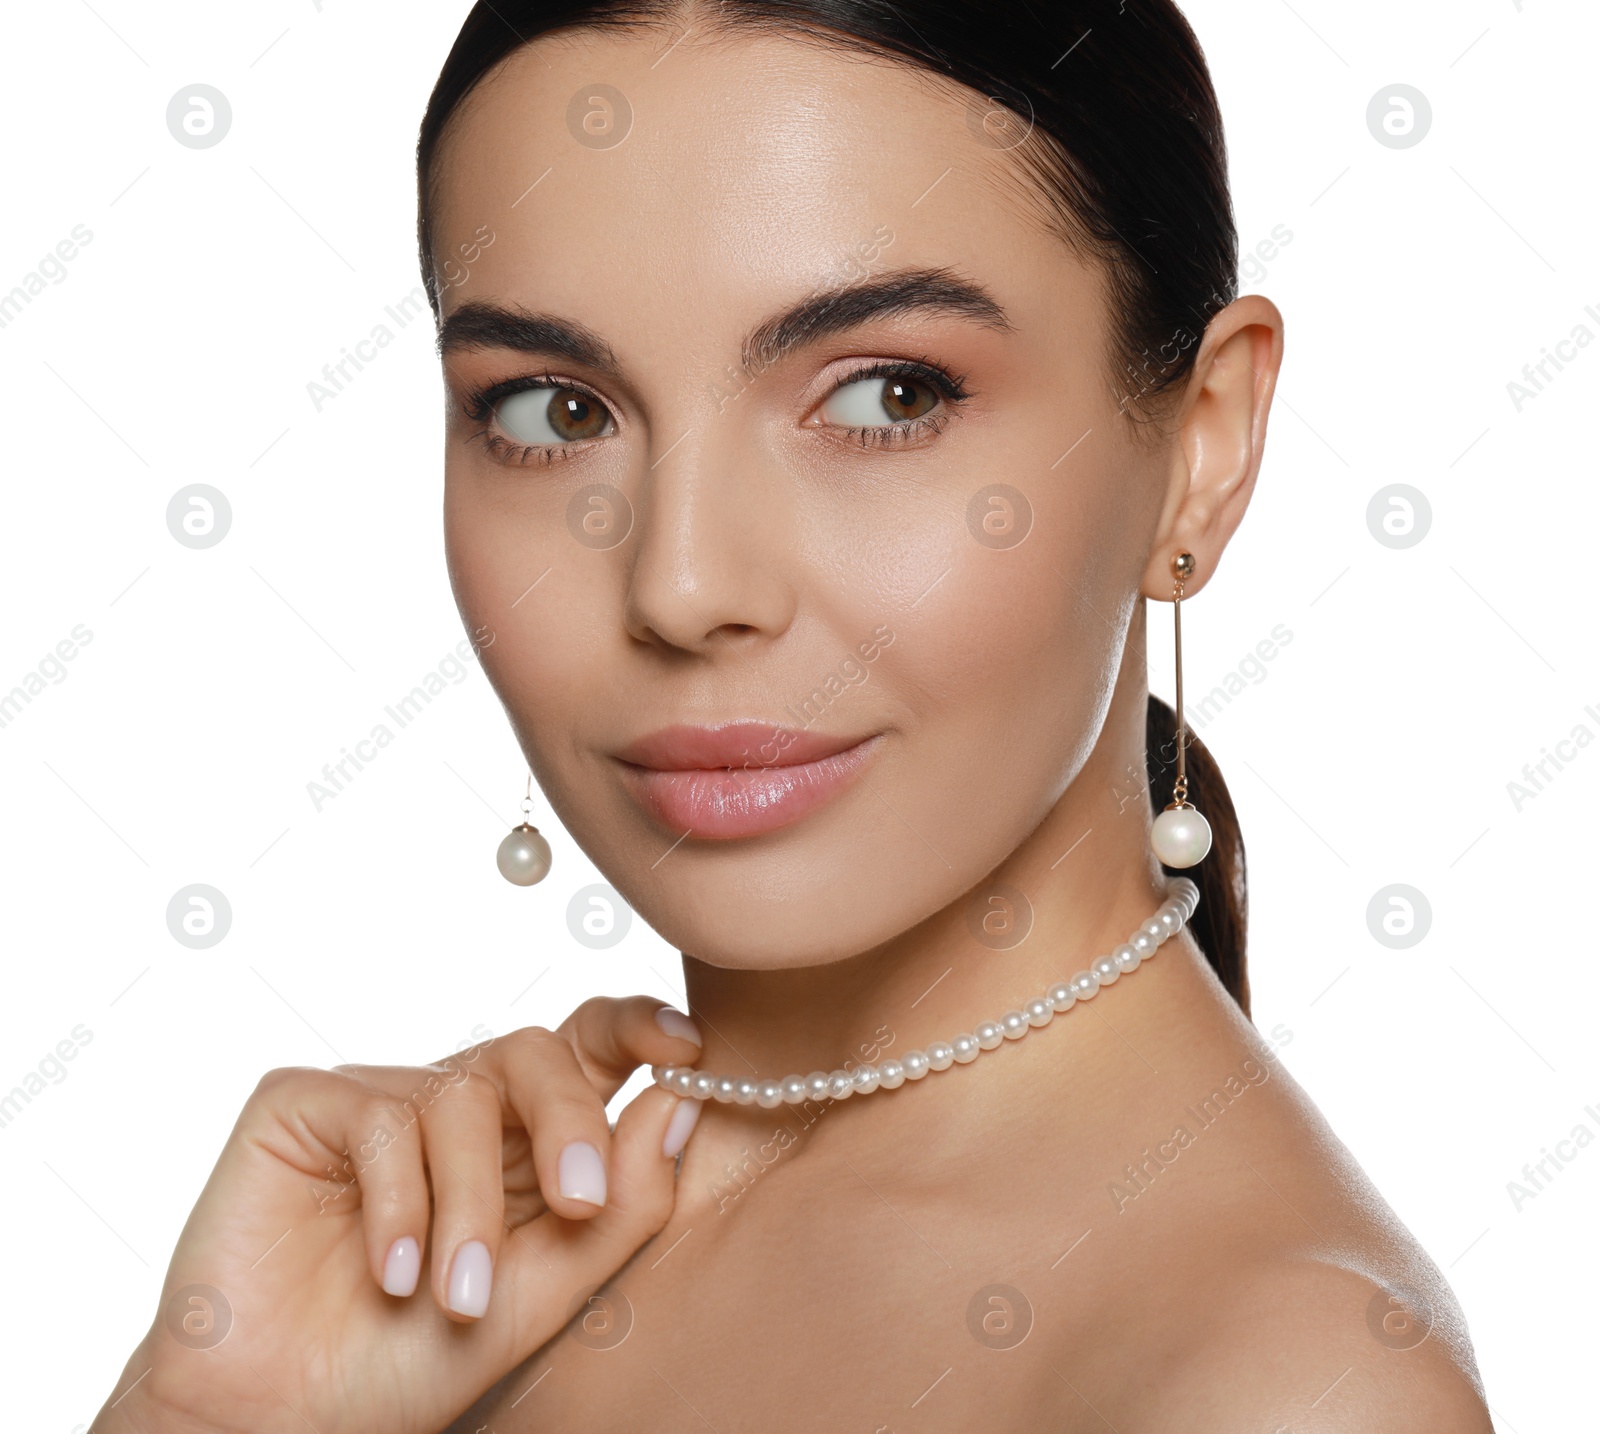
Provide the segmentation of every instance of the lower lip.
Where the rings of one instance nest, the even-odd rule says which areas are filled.
[[[702,840],[727,840],[758,835],[791,825],[833,799],[852,783],[883,735],[879,734],[839,753],[807,763],[743,769],[698,769],[663,771],[621,762],[627,786],[644,809],[670,828]]]

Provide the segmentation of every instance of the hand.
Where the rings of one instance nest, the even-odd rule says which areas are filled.
[[[701,1103],[647,1087],[608,1125],[604,1104],[641,1063],[688,1064],[700,1048],[657,1022],[658,1000],[638,996],[587,1000],[555,1031],[531,1026],[426,1066],[290,1067],[269,1072],[253,1091],[180,1237],[163,1286],[161,1309],[93,1430],[320,1431],[324,1434],[437,1434],[484,1391],[562,1329],[588,1294],[664,1226],[673,1209],[675,1156],[691,1130]],[[664,1018],[676,1032],[692,1025],[673,1011]]]

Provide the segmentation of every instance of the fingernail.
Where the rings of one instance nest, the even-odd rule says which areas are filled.
[[[408,1236],[396,1239],[391,1246],[385,1259],[382,1286],[386,1293],[396,1296],[408,1296],[415,1292],[420,1274],[420,1248],[416,1239]]]
[[[605,1205],[607,1185],[605,1168],[599,1152],[594,1146],[586,1142],[573,1141],[563,1148],[558,1159],[558,1182],[560,1194],[565,1198],[580,1200],[600,1206]]]
[[[664,1006],[655,1011],[655,1018],[658,1024],[667,1034],[688,1039],[698,1046],[703,1045],[702,1037],[696,1025],[687,1015],[669,1006]]]
[[[488,1309],[492,1278],[492,1262],[488,1248],[482,1241],[470,1240],[459,1246],[452,1263],[447,1298],[448,1307],[454,1312],[473,1317],[482,1317]]]
[[[684,1146],[698,1119],[702,1104],[698,1098],[680,1098],[669,1122],[662,1146],[663,1156],[675,1157]]]

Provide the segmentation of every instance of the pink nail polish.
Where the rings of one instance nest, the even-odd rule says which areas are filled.
[[[396,1239],[390,1247],[385,1260],[382,1287],[390,1295],[405,1297],[414,1293],[419,1279],[421,1259],[419,1245],[415,1238],[408,1236]]]
[[[703,1039],[696,1025],[687,1015],[671,1007],[661,1007],[655,1013],[655,1018],[658,1024],[667,1034],[688,1039],[698,1046],[703,1044]]]
[[[492,1261],[487,1247],[482,1241],[472,1240],[464,1243],[458,1248],[451,1267],[447,1297],[448,1306],[454,1312],[474,1317],[482,1317],[488,1309],[492,1277]]]
[[[588,1142],[572,1141],[563,1148],[558,1158],[558,1182],[560,1194],[565,1198],[579,1200],[601,1206],[606,1203],[607,1185],[604,1163],[597,1148]]]
[[[702,1103],[699,1099],[686,1097],[680,1099],[669,1121],[663,1143],[662,1152],[665,1157],[675,1157],[683,1148],[696,1124],[700,1114]]]

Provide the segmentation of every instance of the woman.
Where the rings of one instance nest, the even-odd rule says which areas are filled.
[[[648,998],[585,1003],[558,1031],[524,1030],[430,1066],[276,1070],[254,1092],[178,1244],[157,1318],[96,1425],[97,1430],[936,1429],[1489,1429],[1467,1335],[1449,1290],[1246,1017],[1243,845],[1218,771],[1145,684],[1145,603],[1201,594],[1245,512],[1259,470],[1284,328],[1270,300],[1238,296],[1221,126],[1199,46],[1171,4],[788,0],[714,4],[546,2],[477,6],[442,71],[419,143],[422,260],[437,310],[448,403],[445,522],[456,599],[541,787],[571,834],[651,925],[682,949],[691,1019]],[[608,1128],[603,1104],[643,1062],[659,1075]]]

